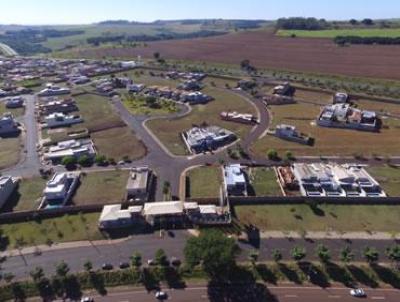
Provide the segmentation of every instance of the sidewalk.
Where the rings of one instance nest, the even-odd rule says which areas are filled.
[[[299,239],[304,238],[321,240],[322,239],[337,239],[341,240],[350,239],[379,240],[400,240],[400,233],[396,234],[385,232],[334,232],[330,232],[312,231],[303,233],[294,231],[290,231],[286,232],[282,231],[267,231],[260,233],[260,238],[266,239],[271,238],[292,238]]]

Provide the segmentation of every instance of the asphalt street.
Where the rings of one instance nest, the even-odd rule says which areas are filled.
[[[178,290],[162,289],[168,296],[167,301],[188,302],[186,301],[197,302],[201,302],[210,301],[214,302],[228,301],[233,302],[238,301],[245,302],[255,302],[270,301],[268,302],[283,301],[322,302],[331,301],[350,302],[359,301],[361,298],[355,298],[350,295],[350,289],[341,287],[335,287],[323,289],[316,287],[299,287],[293,286],[267,287],[262,284],[253,285],[236,286],[233,288],[225,288],[201,286],[197,286],[187,287],[186,289]],[[96,302],[137,302],[135,301],[148,302],[157,301],[154,292],[148,292],[144,290],[136,289],[138,290],[128,290],[117,292],[111,292],[104,296],[94,295],[92,296]],[[365,291],[368,296],[360,301],[377,301],[398,302],[400,298],[400,292],[395,289],[374,289],[366,288]]]
[[[36,267],[42,267],[48,276],[54,273],[56,265],[63,260],[68,264],[73,272],[82,271],[84,263],[88,260],[92,261],[95,269],[100,269],[102,264],[109,263],[117,267],[120,262],[128,262],[131,255],[135,252],[141,252],[144,264],[150,259],[154,259],[155,252],[160,248],[164,249],[169,257],[176,257],[183,260],[184,256],[183,252],[186,242],[190,235],[186,230],[172,231],[170,235],[166,234],[162,237],[158,233],[143,235],[136,235],[124,241],[116,243],[111,240],[108,244],[85,246],[66,249],[56,249],[44,252],[40,255],[31,254],[8,257],[1,265],[3,272],[11,272],[18,278],[29,277],[29,272]],[[362,252],[366,246],[371,246],[377,248],[383,260],[385,253],[385,249],[395,243],[393,240],[360,240],[362,239],[348,241],[339,239],[319,240],[316,241],[301,239],[270,238],[272,239],[261,239],[253,245],[240,243],[239,245],[242,251],[239,257],[239,261],[248,261],[248,257],[249,253],[259,247],[259,261],[273,261],[271,253],[274,248],[279,248],[282,252],[284,259],[291,259],[290,252],[294,246],[301,246],[306,248],[307,254],[306,260],[318,260],[315,251],[318,244],[322,243],[330,249],[333,260],[339,260],[340,249],[348,245],[355,254],[355,260],[362,260]]]

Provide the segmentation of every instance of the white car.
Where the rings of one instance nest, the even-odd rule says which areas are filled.
[[[81,302],[94,302],[94,299],[90,297],[83,297],[81,300]]]
[[[358,297],[363,298],[361,297],[366,297],[366,294],[364,290],[360,288],[361,289],[354,289],[350,290],[350,295],[354,297]]]
[[[161,291],[157,291],[155,295],[156,299],[161,300],[165,300],[169,297],[168,296],[165,292]]]

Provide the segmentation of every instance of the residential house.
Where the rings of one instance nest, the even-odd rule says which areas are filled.
[[[347,93],[339,92],[337,94],[336,92],[333,98],[333,104],[343,104],[348,103],[349,97]]]
[[[101,230],[105,230],[121,228],[131,227],[135,224],[144,224],[144,217],[142,216],[143,206],[131,206],[126,209],[122,209],[122,205],[105,205],[103,209],[99,219],[99,227]]]
[[[311,145],[314,143],[314,139],[307,135],[302,133],[298,132],[295,126],[290,125],[280,124],[281,125],[277,125],[275,129],[267,132],[270,135],[286,140],[298,143],[307,145]]]
[[[184,207],[182,201],[172,201],[170,202],[158,202],[146,203],[144,206],[143,215],[145,216],[146,220],[150,225],[162,228],[167,225],[175,225],[183,223],[185,218]]]
[[[70,115],[66,115],[62,113],[58,112],[49,115],[45,117],[43,127],[46,128],[50,128],[65,127],[84,122],[83,121],[83,120],[80,116]]]
[[[127,199],[132,200],[136,202],[147,202],[149,198],[150,190],[151,192],[152,177],[152,173],[149,168],[144,166],[145,167],[136,167],[131,169],[126,188],[127,192]]]
[[[79,182],[80,174],[72,172],[70,173],[56,173],[47,183],[43,193],[44,198],[41,204],[40,208],[56,208],[63,207],[70,199],[78,186]]]
[[[7,112],[3,114],[3,115],[0,119],[0,136],[16,135],[16,134],[20,133],[19,125],[18,124],[11,113]]]
[[[182,98],[183,102],[190,104],[190,105],[205,104],[213,100],[213,98],[201,92],[197,91],[188,93],[182,95]]]
[[[71,140],[59,142],[54,146],[50,146],[45,152],[43,156],[45,160],[50,160],[55,162],[63,159],[64,157],[71,156],[78,158],[82,156],[87,156],[92,159],[96,154],[96,150],[92,140],[88,139],[83,139],[81,140]]]
[[[13,193],[17,185],[17,182],[10,176],[0,176],[0,210],[4,207],[12,193]]]
[[[286,82],[282,84],[275,87],[274,86],[273,93],[274,94],[284,96],[293,96],[295,92],[295,88],[290,85],[290,83]]]
[[[221,112],[220,116],[222,120],[235,122],[245,124],[250,124],[250,125],[259,123],[258,122],[258,119],[254,116],[251,114],[243,114],[235,112]]]
[[[11,98],[6,100],[6,108],[11,109],[20,108],[24,106],[24,99],[21,97],[13,97]]]
[[[233,164],[224,167],[224,188],[226,196],[247,196],[247,183],[245,174],[240,164]]]
[[[50,99],[50,101],[46,101],[41,104],[39,104],[38,109],[40,115],[49,115],[55,113],[70,113],[79,110],[74,99],[70,98],[61,100],[55,99]]]
[[[182,134],[182,137],[190,153],[200,153],[215,150],[227,144],[236,140],[236,136],[234,133],[222,128],[214,126],[210,126],[208,127],[195,127]]]
[[[69,94],[71,93],[70,89],[52,85],[53,84],[48,84],[46,88],[40,91],[38,94],[39,97],[58,96],[59,95]]]

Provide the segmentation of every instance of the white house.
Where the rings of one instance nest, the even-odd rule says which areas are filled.
[[[44,120],[45,120],[44,127],[47,128],[52,128],[69,126],[75,124],[77,124],[83,122],[83,119],[79,116],[70,115],[66,115],[62,113],[53,113],[47,116],[46,116]]]
[[[39,92],[38,95],[40,97],[55,96],[59,95],[70,94],[71,93],[70,89],[61,87],[55,86],[51,84],[48,84],[47,87]]]
[[[83,139],[81,140],[73,140],[63,141],[58,143],[54,146],[50,146],[43,156],[45,160],[49,160],[56,161],[68,156],[72,156],[78,158],[84,155],[88,156],[88,157],[92,158],[96,155],[96,151],[95,146],[92,141],[93,140],[87,139]]]
[[[15,121],[14,116],[10,113],[6,112],[8,113],[4,113],[2,117],[0,119],[0,135],[7,135],[19,133],[18,123]]]
[[[43,202],[41,206],[46,205],[46,208],[52,208],[61,207],[65,205],[68,201],[72,195],[76,188],[79,182],[79,173],[55,173],[52,179],[48,181],[45,188],[43,192],[44,198]]]
[[[135,201],[141,201],[146,202],[148,199],[150,190],[151,182],[151,170],[147,167],[136,167],[131,169],[126,188],[127,190],[127,196],[128,200],[132,199]]]
[[[243,170],[240,164],[233,164],[224,167],[224,180],[225,192],[228,196],[231,195],[236,195],[242,196],[242,195],[246,196],[247,194],[247,184],[245,175]]]

